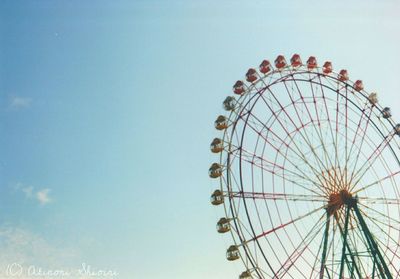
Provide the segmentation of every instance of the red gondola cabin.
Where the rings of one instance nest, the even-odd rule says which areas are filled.
[[[347,81],[349,78],[347,70],[343,69],[339,72],[339,80],[342,81]]]
[[[307,61],[307,67],[309,70],[313,69],[317,67],[317,61],[315,57],[314,56],[310,56],[308,60]]]
[[[328,61],[326,61],[323,66],[323,70],[322,68],[324,74],[330,74],[332,71],[333,70],[332,63]]]
[[[266,74],[271,71],[271,65],[269,61],[267,60],[263,60],[259,67],[259,71],[264,74]]]
[[[360,91],[364,89],[363,82],[361,80],[357,80],[354,84],[354,88],[356,91]]]
[[[280,69],[284,68],[287,64],[287,63],[283,55],[280,55],[276,58],[275,63],[276,68]]]
[[[294,54],[291,59],[290,61],[292,66],[295,67],[297,67],[301,65],[302,63],[301,59],[299,54]]]
[[[234,93],[239,95],[243,94],[245,90],[244,87],[244,83],[241,81],[239,80],[234,84],[233,89]]]
[[[246,76],[246,80],[249,82],[253,82],[257,80],[258,78],[256,70],[252,68],[251,68],[247,71]]]

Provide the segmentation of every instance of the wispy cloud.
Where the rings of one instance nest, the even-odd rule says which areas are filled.
[[[31,198],[33,195],[33,188],[34,190],[33,186],[27,186],[29,187],[25,187],[21,189],[23,193],[24,193],[26,197]]]
[[[71,263],[77,260],[77,250],[71,247],[61,247],[50,242],[42,236],[24,228],[6,225],[0,226],[0,247],[1,251],[0,258],[0,278],[19,279],[31,279],[38,276],[29,274],[28,269],[31,266],[45,270],[71,270]],[[45,276],[38,277],[46,279],[53,279],[60,276]],[[77,278],[73,276],[67,276],[68,279]]]
[[[78,245],[73,245],[55,240],[50,240],[43,234],[36,233],[26,228],[8,224],[0,224],[0,279],[55,279],[59,278],[68,279],[115,279],[120,278],[117,270],[105,268],[97,268],[83,261],[81,250]],[[79,242],[86,240],[83,237]]]
[[[44,188],[36,190],[35,187],[28,185],[30,186],[24,185],[25,184],[18,182],[20,183],[15,184],[13,188],[18,191],[22,192],[26,198],[35,200],[41,205],[45,205],[53,201],[53,200],[50,196],[51,189],[49,188]]]
[[[36,198],[42,206],[43,205],[48,204],[48,203],[52,201],[52,200],[49,196],[50,189],[46,188],[48,189],[43,189],[37,192],[36,193]]]
[[[31,98],[15,96],[12,96],[10,99],[10,107],[16,109],[21,109],[30,107],[32,103],[32,99]]]

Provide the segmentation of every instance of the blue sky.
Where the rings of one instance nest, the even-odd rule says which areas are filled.
[[[215,117],[222,112],[221,102],[231,91],[232,84],[242,77],[249,67],[255,67],[265,58],[272,60],[279,54],[290,56],[297,52],[304,58],[314,54],[319,61],[331,60],[336,69],[347,68],[352,79],[363,79],[367,90],[378,92],[381,101],[392,105],[394,117],[400,120],[398,108],[400,87],[397,76],[400,59],[399,49],[400,5],[397,1],[333,1],[322,5],[319,1],[211,1],[101,1],[1,1],[0,8],[0,232],[1,267],[14,261],[51,268],[75,268],[86,262],[96,268],[117,270],[120,278],[235,278],[242,270],[242,265],[229,263],[224,258],[225,250],[231,243],[229,236],[217,235],[214,225],[224,212],[209,205],[209,195],[217,185],[207,177],[208,165],[216,159],[208,150],[209,143],[218,133],[212,128]]]

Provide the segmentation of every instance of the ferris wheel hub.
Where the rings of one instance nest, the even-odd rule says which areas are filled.
[[[335,192],[330,194],[328,203],[327,210],[329,214],[334,214],[334,213],[345,205],[352,207],[354,206],[357,200],[356,199],[348,190],[344,189],[343,189],[338,192]]]

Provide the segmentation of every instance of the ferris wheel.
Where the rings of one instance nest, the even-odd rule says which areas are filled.
[[[346,69],[335,73],[331,62],[326,62],[320,68],[312,55],[304,64],[296,53],[288,63],[282,55],[277,56],[273,66],[267,59],[261,62],[258,71],[252,68],[245,74],[246,82],[238,81],[233,86],[234,96],[229,96],[222,102],[226,113],[217,117],[215,127],[221,134],[212,141],[211,149],[218,157],[209,169],[209,176],[220,183],[211,196],[211,204],[224,206],[224,215],[217,223],[217,232],[232,234],[232,244],[225,253],[228,261],[242,260],[246,269],[238,276],[242,279],[257,278],[400,278],[400,160],[400,125],[393,121],[389,107],[380,106],[376,93],[366,91],[361,80],[351,82]]]

